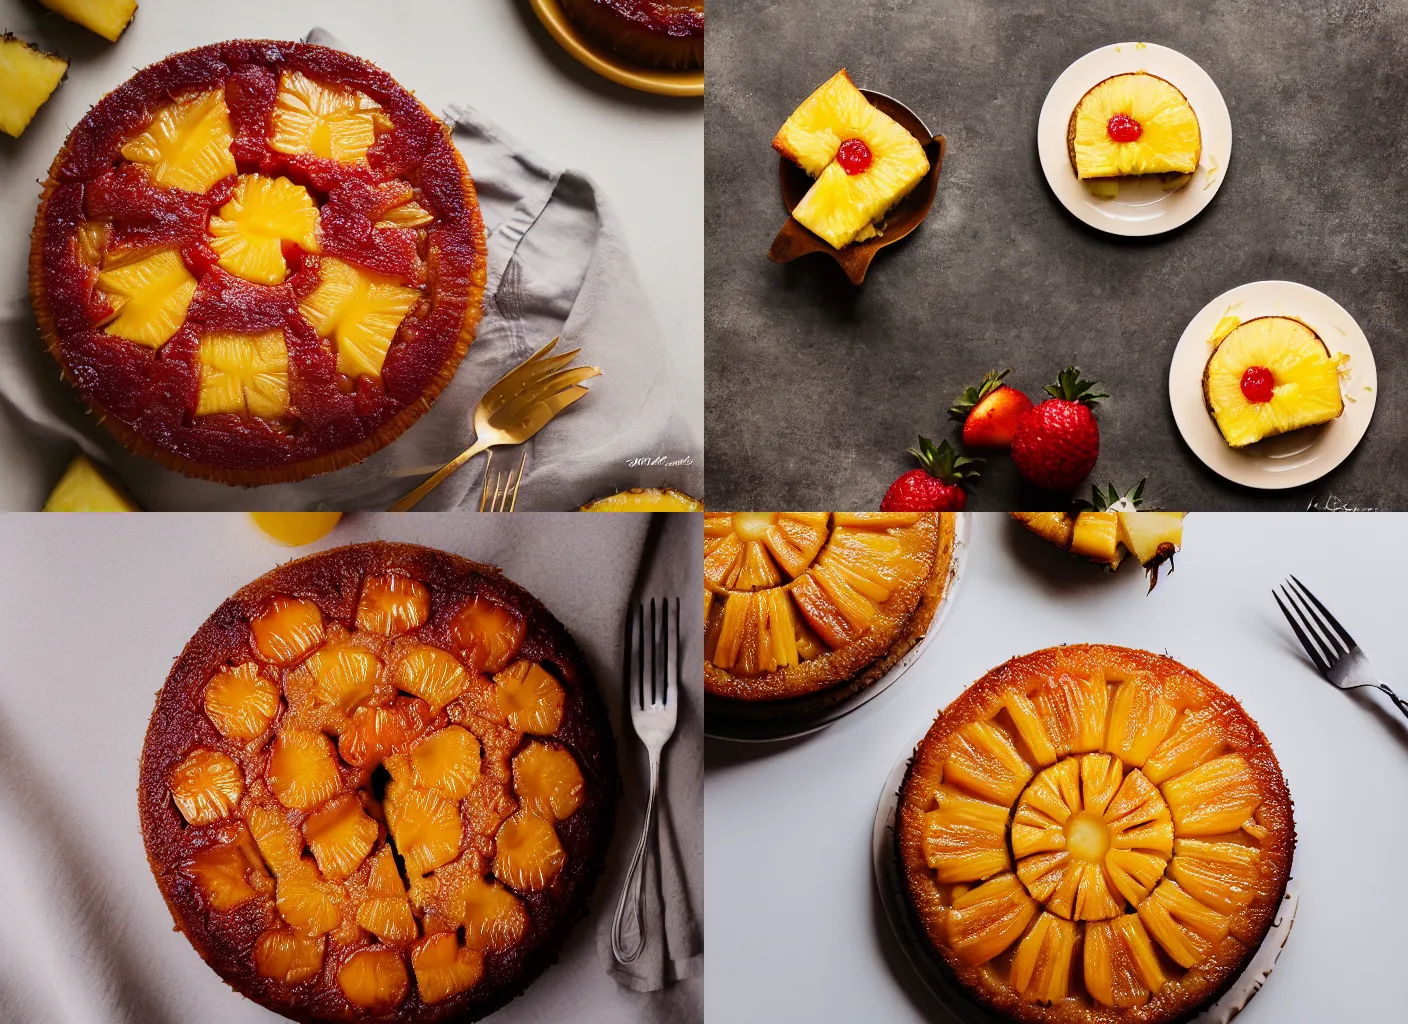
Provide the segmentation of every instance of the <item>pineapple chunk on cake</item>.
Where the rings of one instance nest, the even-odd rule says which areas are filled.
[[[318,157],[346,163],[365,162],[367,151],[375,140],[376,119],[381,108],[367,96],[355,90],[315,81],[299,71],[286,71],[282,73],[273,114],[273,131],[269,143],[272,149],[287,154],[308,153]]]
[[[411,940],[417,936],[417,924],[390,846],[383,846],[373,857],[367,883],[367,897],[359,906],[356,917],[358,925],[375,935],[384,942],[397,943]]]
[[[401,690],[424,700],[437,711],[461,695],[470,686],[470,678],[463,665],[452,656],[439,648],[427,645],[416,645],[408,650],[396,664],[392,676],[396,686]]]
[[[519,943],[527,931],[528,917],[521,901],[503,885],[474,875],[463,879],[453,890],[451,898],[451,919],[464,927],[466,945],[482,951],[506,951]]]
[[[323,257],[320,262],[320,283],[300,304],[300,311],[321,337],[334,339],[336,348],[338,372],[353,377],[364,375],[380,381],[381,370],[391,343],[404,318],[420,297],[420,291],[405,286],[393,278],[366,270],[334,257]]]
[[[388,826],[408,872],[416,876],[423,875],[453,860],[460,853],[463,830],[458,806],[431,791],[422,789],[394,777],[387,789],[384,807]]]
[[[201,335],[198,356],[200,382],[196,416],[224,413],[247,415],[268,420],[280,419],[288,413],[290,406],[287,347],[282,328],[256,334],[213,332]]]
[[[356,611],[356,625],[358,629],[387,636],[411,632],[419,628],[429,615],[429,592],[423,584],[399,573],[385,573],[367,577],[363,584]]]
[[[284,729],[275,739],[270,748],[267,773],[269,787],[284,806],[299,810],[312,810],[328,800],[341,789],[341,777],[333,747],[329,739],[322,733],[297,729]]]
[[[585,783],[577,762],[566,747],[533,740],[512,758],[512,774],[515,794],[527,809],[549,821],[561,821],[571,816],[580,806],[584,797]]]
[[[325,940],[322,936],[311,938],[299,935],[286,926],[267,929],[257,937],[254,949],[255,966],[260,976],[272,979],[286,985],[294,985],[314,977],[320,972],[323,964]]]
[[[556,732],[560,723],[565,700],[565,694],[560,683],[536,662],[520,661],[494,676],[494,693],[496,705],[513,731],[538,735],[550,735]]]
[[[74,458],[56,484],[43,507],[43,512],[132,512],[140,509],[118,488],[82,453]]]
[[[263,868],[252,863],[243,844],[235,841],[208,848],[197,853],[182,865],[181,871],[196,882],[210,907],[218,912],[228,911],[247,902],[260,894],[250,882],[250,873]],[[268,885],[267,875],[263,884]]]
[[[464,604],[451,621],[451,635],[464,660],[478,672],[498,673],[511,661],[522,641],[525,627],[522,618],[512,610],[475,595]]]
[[[223,819],[235,808],[244,792],[244,782],[238,765],[228,755],[208,749],[196,749],[174,768],[170,781],[170,791],[174,803],[187,822],[193,825],[207,825]]]
[[[304,824],[304,836],[321,872],[329,879],[342,880],[351,875],[363,862],[379,837],[378,825],[364,811],[356,794],[346,794],[328,804],[310,816]]]
[[[365,1010],[387,1014],[403,1002],[409,990],[409,979],[405,963],[400,952],[391,948],[373,947],[356,951],[338,971],[338,985],[350,1003]]]
[[[1172,83],[1142,70],[1105,79],[1087,91],[1073,111],[1068,127],[1068,148],[1071,165],[1081,180],[1152,174],[1188,174],[1196,169],[1201,153],[1201,137],[1198,119],[1186,97]]]
[[[987,962],[1005,950],[1022,935],[1039,910],[1037,903],[1028,895],[1023,884],[1014,874],[1006,873],[993,878],[955,898],[944,923],[950,948],[962,963],[973,966]]]
[[[236,666],[223,669],[212,677],[205,690],[204,706],[207,716],[223,736],[237,740],[250,741],[263,735],[279,709],[279,694],[276,686],[260,674],[258,666],[250,661]]]
[[[322,642],[324,634],[322,614],[317,604],[307,600],[278,595],[270,599],[251,620],[251,632],[255,650],[266,660],[283,668],[293,664]]]
[[[41,0],[45,7],[113,42],[117,41],[134,16],[138,6],[137,0]]]
[[[797,221],[838,249],[849,244],[868,229],[873,236],[875,222],[912,190],[929,171],[929,162],[919,142],[904,128],[870,103],[843,69],[806,99],[784,124],[773,141],[773,147],[817,180],[791,214]]]
[[[411,947],[411,957],[419,992],[425,1003],[433,1005],[474,986],[483,975],[483,956],[478,950],[460,946],[456,933],[448,931],[428,935]]]
[[[463,726],[450,725],[428,736],[411,749],[409,756],[412,781],[416,786],[434,791],[451,800],[460,800],[473,792],[480,778],[481,753],[479,740]]]
[[[272,178],[258,174],[240,175],[233,195],[210,220],[211,247],[219,254],[219,265],[234,275],[256,283],[274,285],[282,283],[288,273],[282,248],[283,242],[292,242],[308,253],[319,252],[317,233],[319,212],[307,190],[283,177]]]
[[[64,78],[68,68],[68,62],[58,56],[41,50],[8,32],[0,36],[0,130],[17,139]]]
[[[566,863],[566,854],[551,823],[530,811],[521,810],[501,825],[495,841],[494,875],[512,888],[525,892],[546,890]]]
[[[182,327],[197,286],[196,278],[189,272],[176,248],[162,248],[110,254],[97,278],[97,290],[108,302],[113,312],[101,323],[105,333],[154,349],[160,348]]]
[[[187,95],[161,108],[145,132],[128,141],[121,149],[122,158],[146,166],[155,184],[203,194],[219,181],[236,173],[236,166],[230,147],[234,137],[222,87],[201,93]]]
[[[1237,449],[1265,438],[1303,427],[1331,422],[1344,412],[1339,370],[1344,358],[1333,355],[1324,340],[1306,324],[1290,317],[1266,316],[1243,322],[1218,342],[1206,365],[1203,377],[1204,401],[1226,443]]]

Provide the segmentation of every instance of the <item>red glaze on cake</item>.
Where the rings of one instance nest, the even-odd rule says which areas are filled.
[[[354,55],[303,43],[238,40],[193,49],[145,68],[97,103],[72,131],[48,173],[32,237],[31,298],[48,347],[93,413],[127,448],[188,475],[242,486],[296,480],[356,463],[396,438],[427,410],[451,378],[474,336],[482,311],[486,266],[485,236],[474,185],[445,125],[386,73]]]
[[[703,66],[704,9],[702,0],[561,0],[562,7],[575,24],[593,40],[635,63],[653,67],[680,69],[697,69]]]

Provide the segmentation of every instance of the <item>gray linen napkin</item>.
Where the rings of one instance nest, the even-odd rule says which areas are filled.
[[[396,442],[356,466],[301,482],[249,489],[191,480],[125,452],[84,410],[41,343],[28,302],[22,295],[0,299],[0,508],[37,509],[77,447],[111,468],[142,507],[151,510],[385,508],[473,442],[473,407],[495,380],[559,333],[564,347],[582,347],[581,361],[601,366],[604,375],[588,383],[592,391],[531,440],[518,508],[566,511],[625,487],[670,485],[696,495],[703,491],[702,442],[675,412],[692,383],[678,380],[659,343],[659,327],[643,293],[618,219],[592,181],[579,172],[552,167],[509,137],[471,106],[457,105],[443,112],[476,183],[490,244],[485,316],[469,354],[435,406]],[[428,511],[477,504],[483,456],[442,485],[418,507]],[[333,35],[315,27],[307,41],[339,47]]]
[[[703,664],[702,595],[697,567],[703,565],[703,538],[699,515],[656,514],[631,601],[680,597],[680,703],[676,731],[663,753],[657,824],[646,847],[646,872],[642,893],[645,946],[638,960],[623,966],[612,954],[611,933],[615,909],[642,824],[648,793],[649,772],[644,748],[634,734],[628,706],[621,708],[622,765],[625,793],[618,824],[620,830],[607,876],[612,903],[597,925],[598,954],[619,983],[638,992],[653,992],[703,973],[702,888],[703,848],[703,673],[690,669]]]

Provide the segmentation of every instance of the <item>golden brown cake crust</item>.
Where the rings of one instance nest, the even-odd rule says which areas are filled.
[[[825,690],[829,702],[835,703],[875,683],[923,638],[948,588],[958,515],[951,513],[924,513],[916,526],[924,541],[923,571],[902,583],[882,605],[870,628],[858,640],[811,660],[752,677],[734,674],[705,659],[705,690],[711,696],[739,702],[767,702],[809,697]]]
[[[1242,971],[1272,925],[1284,895],[1296,842],[1291,798],[1278,763],[1264,734],[1234,698],[1198,673],[1163,655],[1110,645],[1073,645],[1042,650],[1007,661],[971,685],[941,713],[916,749],[901,789],[896,831],[897,851],[911,909],[938,958],[969,996],[1008,1019],[1036,1024],[1163,1024],[1190,1019],[1221,995]],[[1048,679],[1075,667],[1098,664],[1127,679],[1136,673],[1161,682],[1170,699],[1182,709],[1209,709],[1221,729],[1223,748],[1203,759],[1230,753],[1241,754],[1258,786],[1261,802],[1255,812],[1256,821],[1267,833],[1261,841],[1255,897],[1232,915],[1230,930],[1208,957],[1183,974],[1159,949],[1162,966],[1173,978],[1143,1004],[1119,1010],[1092,999],[1083,988],[1079,941],[1071,969],[1071,992],[1082,995],[1049,1005],[1024,1001],[1011,989],[1006,972],[1017,941],[993,959],[979,966],[968,966],[951,951],[945,927],[951,898],[928,864],[924,847],[924,818],[943,779],[951,741],[959,728],[999,716],[1009,695],[1027,692],[1034,679]]]
[[[446,125],[387,74],[360,58],[313,44],[238,39],[177,54],[144,69],[99,101],[75,127],[51,165],[38,205],[29,260],[31,302],[46,346],[94,416],[126,449],[190,477],[243,486],[290,482],[354,465],[392,442],[425,413],[452,379],[482,320],[487,273],[487,243],[475,185]],[[360,384],[354,400],[330,387],[320,401],[311,382],[331,375],[306,345],[301,364],[312,370],[305,385],[290,381],[294,408],[305,422],[289,439],[256,423],[196,429],[189,374],[158,373],[149,353],[124,361],[95,342],[93,326],[95,272],[73,256],[75,232],[86,216],[84,188],[112,165],[110,149],[135,128],[126,123],[166,95],[223,85],[229,93],[238,74],[289,68],[366,90],[387,108],[411,141],[407,152],[388,153],[371,178],[391,180],[408,174],[429,188],[432,177],[445,207],[433,227],[440,250],[427,258],[430,314],[439,318],[414,345],[441,353],[430,366],[421,355],[402,359],[408,384],[393,394]],[[328,162],[252,152],[257,143],[237,124],[239,173],[282,174],[325,191],[338,181]],[[199,279],[213,290],[239,280],[216,269]],[[223,182],[210,189],[205,206],[218,210]],[[184,261],[200,246],[187,237],[181,242]],[[408,318],[395,344],[406,345],[413,332]],[[183,204],[195,210],[201,203],[189,193]],[[453,322],[436,312],[454,306]],[[306,263],[316,281],[316,255]],[[290,349],[291,377],[299,362]],[[111,348],[131,344],[113,338]],[[183,338],[184,328],[165,347]]]
[[[645,66],[684,70],[703,67],[705,14],[701,0],[560,0],[563,9],[574,23],[590,38],[634,63]]]
[[[138,801],[149,864],[178,928],[213,969],[238,992],[288,1018],[303,1022],[362,1020],[421,1022],[480,1019],[510,1001],[555,961],[572,928],[584,917],[610,841],[619,784],[612,731],[589,668],[571,636],[541,603],[492,567],[419,545],[376,542],[338,548],[284,564],[242,588],[222,604],[193,635],[158,694],[142,753]],[[215,910],[184,866],[194,853],[218,845],[218,830],[244,816],[252,802],[274,807],[300,828],[308,812],[286,811],[273,801],[265,775],[268,749],[290,714],[286,679],[302,665],[270,666],[251,639],[251,620],[277,596],[315,602],[328,629],[353,627],[365,580],[388,573],[420,582],[429,592],[429,612],[421,627],[407,634],[370,640],[390,652],[411,641],[455,651],[454,615],[472,598],[508,611],[522,622],[522,640],[511,659],[528,659],[544,666],[564,690],[560,724],[546,741],[570,751],[584,779],[580,807],[554,825],[567,860],[549,884],[536,891],[513,890],[529,917],[526,933],[508,949],[483,952],[483,978],[466,991],[429,1005],[423,1001],[408,952],[412,942],[381,946],[364,930],[348,945],[335,940],[339,929],[327,933],[323,964],[311,980],[286,985],[260,975],[251,956],[257,935],[284,925],[274,901],[263,894],[229,910]],[[446,873],[475,856],[487,864],[486,843],[493,841],[478,814],[504,820],[518,808],[508,759],[544,736],[512,733],[482,701],[486,677],[435,715],[418,735],[425,736],[453,721],[477,736],[484,750],[480,786],[466,801],[462,855],[436,870]],[[254,661],[269,679],[279,679],[280,708],[264,734],[246,745],[222,735],[208,716],[204,701],[208,681],[225,667]],[[174,804],[169,782],[174,768],[195,748],[230,753],[245,770],[244,797],[229,819],[211,824],[190,825]],[[376,1015],[355,1008],[338,988],[337,971],[353,954],[369,948],[400,948],[410,980],[408,995],[394,1010]],[[373,772],[338,760],[344,786],[353,785],[368,810],[381,804],[363,776]],[[345,883],[351,893],[372,859],[370,855]],[[375,853],[390,847],[379,837]]]

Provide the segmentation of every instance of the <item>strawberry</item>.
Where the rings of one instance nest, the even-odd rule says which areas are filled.
[[[1022,478],[1029,483],[1046,490],[1069,490],[1087,478],[1097,461],[1099,450],[1099,430],[1091,409],[1098,400],[1109,396],[1092,390],[1097,384],[1080,379],[1080,373],[1075,367],[1068,367],[1059,374],[1056,384],[1045,387],[1050,397],[1021,416],[1011,441],[1011,456]]]
[[[1026,395],[1012,387],[1001,383],[1004,377],[1011,372],[1010,368],[999,372],[988,372],[979,386],[966,388],[949,411],[951,417],[963,421],[962,438],[964,445],[975,448],[1009,448],[1019,418],[1032,407],[1032,403]]]
[[[920,436],[920,448],[909,450],[920,462],[923,468],[908,471],[895,480],[886,492],[880,507],[881,511],[962,511],[966,505],[966,495],[961,481],[977,479],[981,461],[958,455],[946,439],[935,446],[930,439]]]

